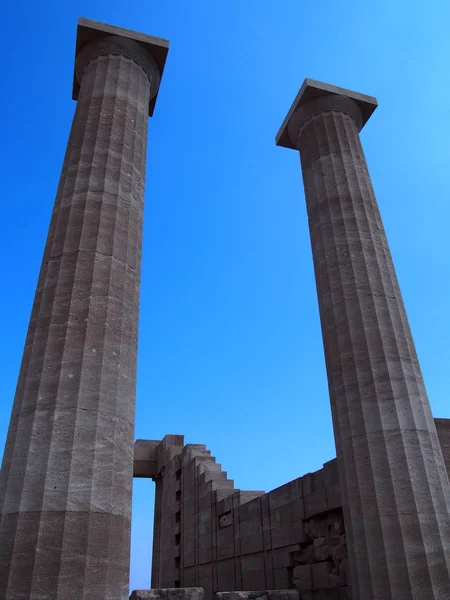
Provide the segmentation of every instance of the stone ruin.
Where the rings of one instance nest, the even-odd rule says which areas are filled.
[[[138,440],[135,444],[134,477],[152,478],[156,486],[152,567],[152,588],[202,587],[206,600],[211,600],[216,593],[218,599],[231,588],[238,590],[272,590],[295,589],[303,600],[347,600],[352,599],[345,526],[336,458],[326,463],[321,470],[307,474],[267,493],[235,489],[233,482],[204,445],[185,444],[182,435],[167,435],[162,441]],[[447,469],[450,473],[450,419],[434,419]]]
[[[0,477],[0,600],[126,600],[128,593],[132,476],[147,476],[156,481],[155,526],[151,590],[133,593],[131,598],[209,599],[216,593],[218,600],[326,600],[448,600],[450,596],[450,542],[449,421],[433,419],[413,341],[359,134],[376,108],[376,98],[306,78],[276,137],[277,145],[299,151],[309,223],[337,456],[318,472],[304,476],[270,492],[236,490],[204,445],[185,445],[182,436],[167,435],[162,441],[138,441],[133,452],[135,389],[142,233],[148,117],[152,117],[168,50],[168,41],[80,18],[77,34],[73,95],[77,103],[40,272],[10,421]]]

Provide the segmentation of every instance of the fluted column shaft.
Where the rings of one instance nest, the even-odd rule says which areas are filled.
[[[1,521],[0,526],[0,599],[116,600],[128,598],[130,530],[138,318],[147,127],[152,78],[145,52],[132,41],[124,57],[116,38],[107,38],[107,43],[85,50],[78,68],[81,87],[59,185],[37,287],[9,429],[0,480]]]
[[[450,555],[449,482],[397,279],[358,133],[361,120],[356,104],[346,99],[328,97],[301,109],[291,125],[300,152],[315,272],[348,542],[354,600],[448,600],[450,593],[449,565]]]

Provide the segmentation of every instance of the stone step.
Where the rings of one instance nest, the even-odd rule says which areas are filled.
[[[216,490],[216,502],[218,502],[234,494],[237,491],[233,488],[222,488]]]
[[[200,444],[189,444],[184,447],[185,452],[185,456],[189,459],[193,459],[194,457],[205,456],[210,456],[210,450],[206,449],[206,445]]]
[[[226,480],[227,476],[226,472],[220,471],[206,471],[201,474],[198,479],[198,483],[200,486],[204,485],[209,481],[215,481]]]
[[[205,461],[205,457],[197,457],[194,459],[196,466],[198,476],[207,471],[212,472],[221,472],[221,465],[216,463],[214,457],[207,457]]]
[[[240,490],[239,504],[242,505],[248,502],[265,494],[265,491],[246,491]]]
[[[206,485],[210,485],[212,490],[225,489],[230,489],[234,490],[234,480],[224,479],[222,480],[212,481],[208,481]]]

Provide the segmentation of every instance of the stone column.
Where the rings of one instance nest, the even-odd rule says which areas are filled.
[[[75,93],[78,99],[41,268],[8,433],[0,480],[0,599],[116,600],[128,598],[130,533],[138,318],[144,189],[148,115],[152,111],[168,44],[162,40],[81,19],[78,30]]]
[[[277,144],[300,151],[316,280],[350,560],[353,600],[448,600],[450,596],[450,491],[449,482],[398,283],[358,133],[377,105],[374,98],[306,79],[277,136]]]

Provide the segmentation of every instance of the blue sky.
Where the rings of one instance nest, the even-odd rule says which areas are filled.
[[[311,253],[299,160],[295,152],[275,147],[274,136],[305,76],[376,96],[380,104],[361,136],[386,229],[435,417],[450,417],[450,324],[447,318],[450,295],[450,180],[450,36],[450,3],[446,0],[425,3],[412,0],[345,1],[252,0],[90,1],[69,2],[16,0],[3,8],[1,95],[2,142],[0,267],[3,277],[0,311],[4,316],[0,354],[0,449],[4,443],[36,281],[75,103],[70,99],[77,17],[82,16],[169,39],[171,46],[154,117],[150,119],[142,281],[136,438],[161,439],[167,432],[184,434],[186,443],[205,443],[239,488],[269,490],[319,467],[335,455]],[[154,491],[152,481],[138,480],[134,484],[131,588],[149,588]]]

